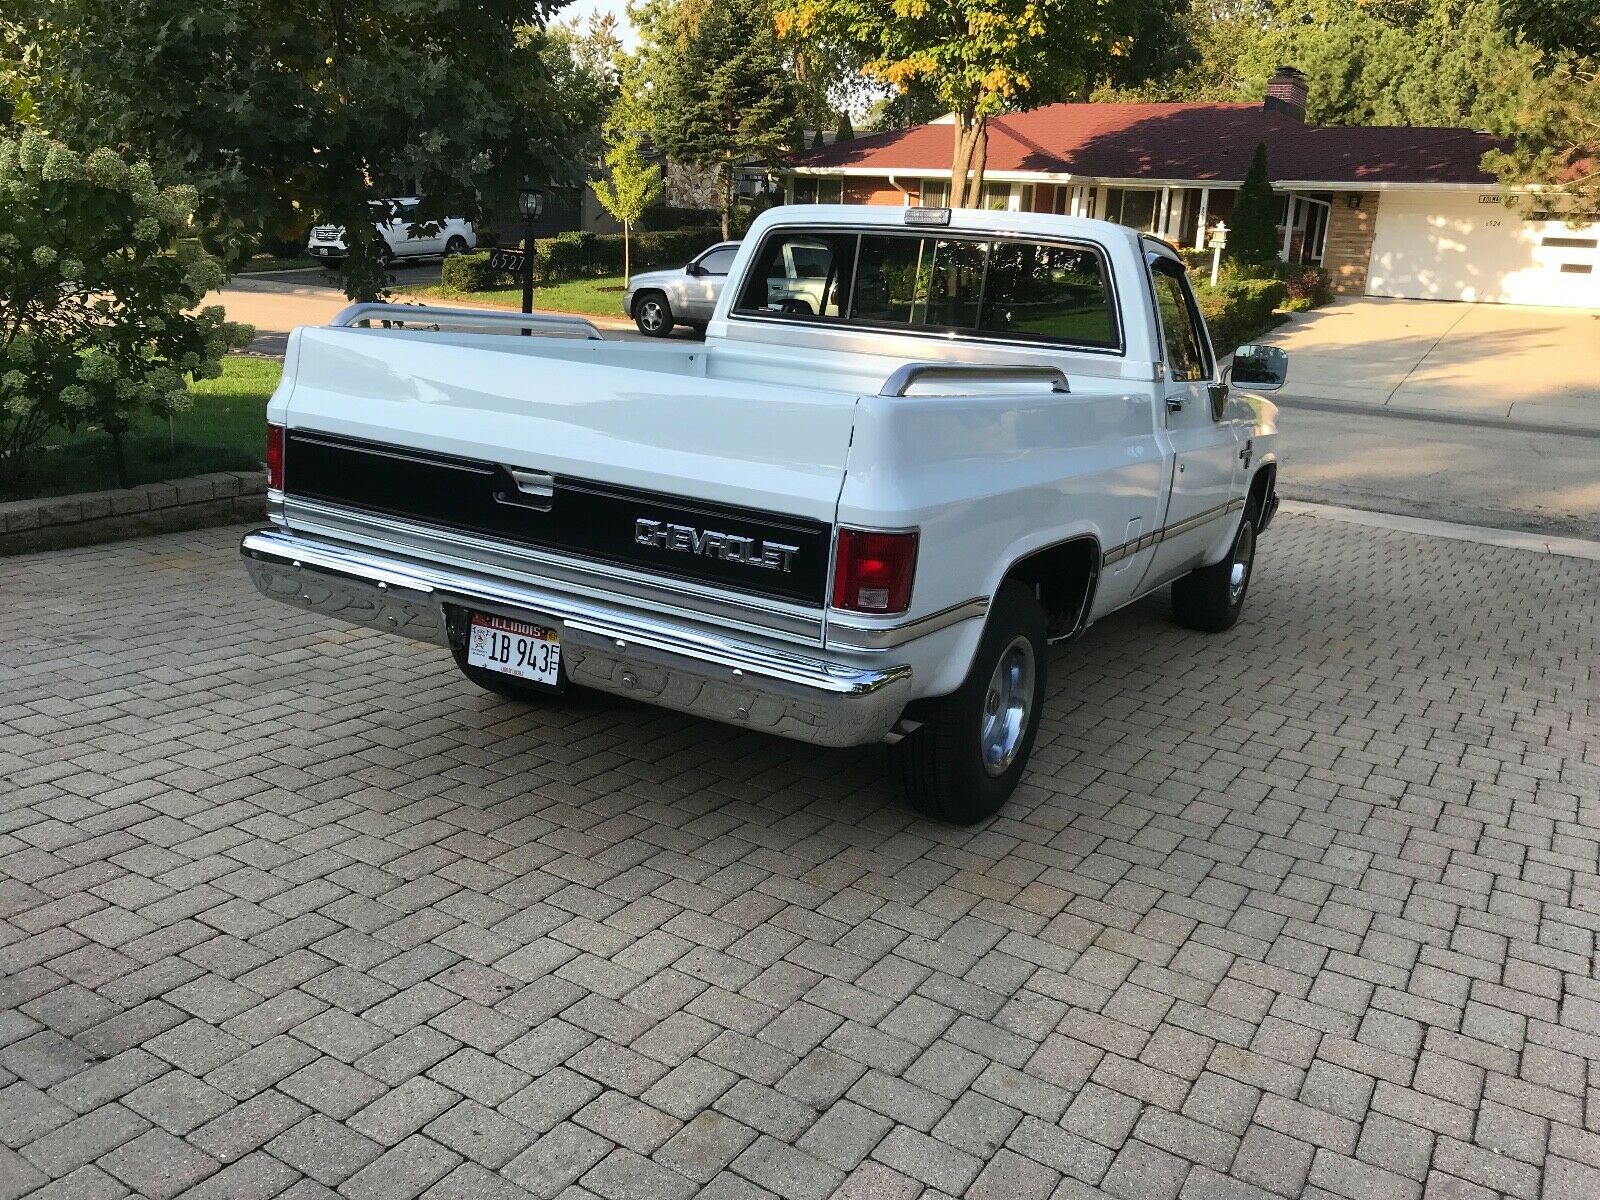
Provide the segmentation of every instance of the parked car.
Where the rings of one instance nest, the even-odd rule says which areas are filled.
[[[476,247],[477,239],[472,224],[463,218],[450,217],[438,222],[438,229],[432,233],[413,232],[412,225],[417,219],[419,200],[413,196],[373,206],[380,214],[374,226],[383,239],[380,256],[385,266],[396,260],[467,253]],[[306,251],[314,257],[326,259],[343,259],[347,254],[344,228],[336,225],[317,225],[311,229]],[[381,215],[388,211],[388,204],[396,205],[392,219]]]
[[[446,646],[467,678],[494,693],[555,704],[576,684],[823,746],[894,743],[907,796],[922,813],[966,823],[994,812],[1018,784],[1038,732],[1056,645],[1154,590],[1169,586],[1177,622],[1208,633],[1229,630],[1245,605],[1259,543],[1276,513],[1277,408],[1260,394],[1283,385],[1288,364],[1281,350],[1247,346],[1219,365],[1178,253],[1169,244],[1107,222],[1032,213],[789,205],[763,213],[737,251],[703,345],[660,347],[462,331],[471,322],[601,338],[581,319],[356,304],[327,328],[296,329],[267,415],[270,527],[245,536],[241,552],[258,589],[298,608]],[[787,293],[799,266],[813,291]],[[398,316],[405,328],[354,327]]]
[[[666,269],[634,274],[624,295],[623,310],[646,336],[667,337],[678,324],[688,325],[701,334],[712,316],[740,244],[737,240],[714,244],[680,269]]]

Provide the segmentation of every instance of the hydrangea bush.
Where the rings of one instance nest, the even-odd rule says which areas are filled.
[[[0,139],[0,485],[23,475],[30,451],[53,429],[103,428],[115,441],[121,475],[121,436],[138,413],[168,415],[188,405],[187,380],[219,376],[222,355],[253,337],[250,327],[226,321],[221,306],[197,307],[205,294],[224,280],[220,266],[196,244],[177,241],[187,234],[197,195],[188,187],[157,187],[148,163],[127,163],[112,150],[98,149],[83,157],[55,140],[30,132]]]

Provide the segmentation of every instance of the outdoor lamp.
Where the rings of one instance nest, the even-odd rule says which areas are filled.
[[[519,191],[518,205],[520,214],[527,220],[536,221],[542,216],[544,205],[544,192],[540,187],[526,186]]]
[[[1354,210],[1361,208],[1363,200],[1362,194],[1358,192],[1352,192],[1347,194],[1346,199],[1347,205],[1349,209]]]

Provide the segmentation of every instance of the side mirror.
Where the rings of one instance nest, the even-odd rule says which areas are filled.
[[[699,277],[704,273],[704,269],[697,263],[691,262],[684,268],[685,274],[694,277]]]
[[[1273,391],[1282,388],[1286,382],[1288,373],[1288,354],[1280,348],[1262,345],[1243,345],[1235,351],[1230,372],[1230,382],[1234,387],[1256,391]]]

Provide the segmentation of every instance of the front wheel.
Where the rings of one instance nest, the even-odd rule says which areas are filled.
[[[453,235],[446,243],[444,252],[447,257],[458,256],[469,252],[469,246],[466,239],[459,235]]]
[[[656,337],[664,337],[670,335],[674,327],[674,317],[665,296],[657,292],[651,292],[643,295],[635,302],[633,314],[638,330],[647,336]]]
[[[1175,581],[1172,586],[1173,614],[1179,624],[1198,631],[1215,633],[1227,630],[1236,623],[1242,611],[1252,573],[1255,548],[1255,526],[1248,511],[1242,520],[1229,554],[1219,563],[1197,569]]]
[[[907,802],[923,815],[967,826],[995,813],[1012,793],[1023,773],[1037,733],[1047,680],[1047,618],[1043,607],[1026,586],[1009,581],[997,595],[968,676],[956,693],[926,703],[922,725],[897,746]]]

